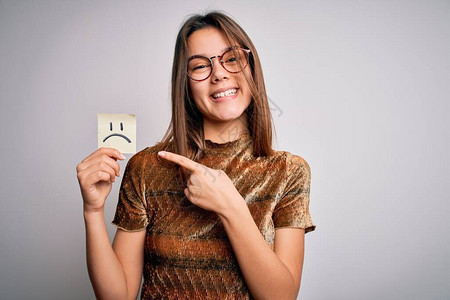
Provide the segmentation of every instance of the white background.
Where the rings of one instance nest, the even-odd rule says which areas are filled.
[[[254,42],[261,58],[277,134],[275,148],[303,156],[311,166],[312,177],[310,210],[317,230],[306,235],[305,260],[300,299],[448,299],[449,293],[445,285],[450,282],[449,177],[449,103],[450,3],[446,1],[234,1],[0,1],[0,130],[1,134],[0,289],[2,299],[94,299],[86,268],[82,204],[75,169],[76,165],[97,147],[97,113],[131,113],[137,115],[137,149],[141,150],[161,140],[170,120],[170,74],[176,34],[184,18],[190,13],[213,9],[225,10],[242,25]],[[108,225],[114,213],[120,181],[116,181],[107,203],[106,217]],[[111,238],[116,229],[107,225]]]

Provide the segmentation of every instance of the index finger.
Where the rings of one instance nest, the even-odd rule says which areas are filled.
[[[110,157],[114,159],[118,159],[122,160],[126,158],[121,154],[121,152],[114,148],[111,148],[103,147],[98,149],[92,153],[82,161],[87,161],[97,156],[98,155],[105,154]]]
[[[190,159],[181,155],[165,151],[159,151],[157,154],[165,159],[175,163],[189,170],[194,171],[197,169],[198,163],[193,161]]]

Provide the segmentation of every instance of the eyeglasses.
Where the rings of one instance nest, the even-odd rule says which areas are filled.
[[[198,55],[191,56],[188,60],[187,73],[188,77],[196,81],[202,81],[207,79],[212,74],[213,68],[213,59],[217,57],[220,63],[227,72],[232,73],[237,73],[243,70],[247,66],[249,59],[250,50],[237,47],[232,47],[219,56],[213,56],[209,58],[204,56]]]

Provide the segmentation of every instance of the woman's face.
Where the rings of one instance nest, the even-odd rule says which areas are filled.
[[[200,81],[189,80],[191,95],[197,107],[203,115],[205,121],[214,123],[221,122],[232,122],[241,116],[249,105],[251,101],[251,96],[248,83],[242,72],[237,73],[229,73],[220,63],[218,58],[213,58],[213,67],[212,74],[206,80]],[[206,57],[219,56],[228,48],[235,45],[230,45],[222,32],[213,27],[207,27],[193,32],[188,39],[188,57],[195,55],[201,55]],[[250,67],[247,65],[243,71],[246,72],[247,76],[251,76]]]

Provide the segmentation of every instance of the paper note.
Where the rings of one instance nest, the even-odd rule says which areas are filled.
[[[136,118],[134,114],[110,114],[98,113],[98,148],[105,147],[109,147],[117,149],[122,153],[136,153]]]

